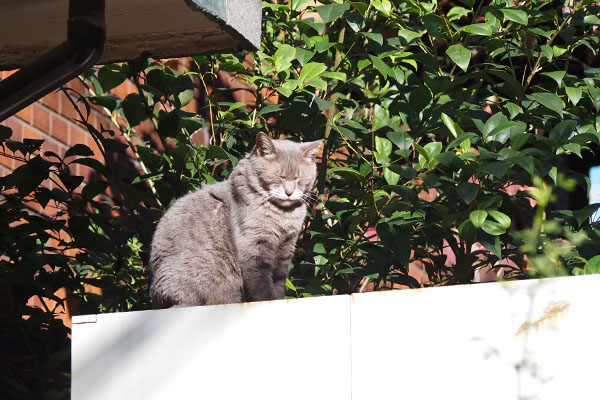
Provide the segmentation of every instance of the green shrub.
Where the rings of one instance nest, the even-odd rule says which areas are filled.
[[[206,183],[222,179],[253,144],[254,135],[261,130],[295,140],[326,139],[317,185],[318,201],[310,215],[290,271],[289,297],[357,292],[371,283],[376,290],[396,284],[417,288],[421,284],[408,274],[409,263],[423,267],[430,286],[472,282],[477,268],[503,268],[506,279],[596,272],[595,263],[586,261],[599,253],[600,237],[588,221],[595,207],[573,210],[561,209],[554,199],[558,188],[588,190],[589,180],[579,172],[563,167],[566,157],[591,157],[599,144],[600,75],[597,63],[599,8],[591,1],[578,1],[572,6],[546,1],[521,2],[461,0],[461,4],[411,1],[330,2],[308,7],[309,0],[264,2],[263,46],[259,52],[195,57],[193,69],[182,74],[162,63],[147,60],[93,69],[83,78],[91,91],[79,94],[63,89],[83,107],[78,119],[102,151],[103,162],[95,161],[90,148],[80,144],[70,149],[68,161],[54,154],[39,154],[39,140],[11,141],[8,127],[0,130],[4,156],[20,158],[25,164],[0,180],[4,196],[0,202],[2,332],[29,356],[9,360],[1,370],[2,392],[15,398],[67,396],[68,379],[68,331],[51,311],[23,306],[32,295],[64,302],[53,294],[64,286],[83,312],[122,311],[149,308],[146,261],[155,222],[174,199]],[[88,120],[90,104],[103,108],[119,129],[97,129]],[[135,82],[138,91],[121,100],[109,92],[127,78]],[[208,96],[199,114],[182,110],[198,88]],[[247,84],[247,89],[216,87],[217,74],[228,74]],[[95,177],[88,183],[68,171],[73,162],[95,169]],[[243,104],[232,100],[240,89],[256,94],[256,104]],[[32,202],[58,210],[48,217],[27,212]],[[211,146],[198,146],[192,137],[203,128],[211,137]],[[140,121],[152,127],[157,144],[141,134]],[[102,295],[86,292],[87,285],[102,288]],[[39,185],[50,178],[55,183],[52,191]]]

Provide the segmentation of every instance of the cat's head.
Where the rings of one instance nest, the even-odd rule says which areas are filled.
[[[285,207],[291,206],[298,203],[308,203],[314,186],[317,172],[315,159],[322,145],[322,140],[305,143],[297,143],[287,140],[273,140],[264,133],[260,132],[257,136],[256,143],[251,155],[262,191],[264,191],[266,199]]]

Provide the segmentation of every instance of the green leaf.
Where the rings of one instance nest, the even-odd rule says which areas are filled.
[[[344,12],[350,9],[350,4],[346,3],[338,4],[333,3],[335,4],[331,4],[315,7],[315,10],[326,24],[336,20],[344,14]]]
[[[486,220],[488,214],[486,211],[482,210],[474,210],[469,214],[469,218],[471,222],[476,228],[480,228]]]
[[[277,67],[285,66],[289,66],[289,64],[295,56],[296,52],[295,48],[287,44],[282,44],[273,56],[275,60],[275,65],[278,71],[283,70]]]
[[[119,152],[128,148],[128,144],[120,142],[114,139],[106,138],[102,139],[102,144],[107,154],[111,154],[114,153]]]
[[[148,118],[146,111],[145,105],[145,101],[140,95],[136,93],[131,94],[127,95],[123,102],[123,111],[131,127],[137,126],[140,123]]]
[[[390,169],[386,167],[383,168],[384,178],[388,185],[395,185],[399,182],[400,175],[394,172]]]
[[[72,191],[76,189],[83,181],[84,177],[82,176],[71,175],[71,174],[67,172],[61,171],[58,175],[60,180],[69,191]]]
[[[335,43],[331,42],[325,42],[321,41],[316,43],[315,44],[314,48],[317,53],[321,53],[325,52],[335,45]]]
[[[221,147],[214,145],[210,145],[206,150],[206,156],[204,156],[208,159],[229,159],[235,165],[238,161],[237,157],[234,156]]]
[[[471,57],[471,52],[460,44],[456,44],[451,46],[446,50],[446,54],[450,57],[452,61],[456,64],[466,73]]]
[[[462,200],[468,205],[474,200],[477,195],[479,191],[479,185],[474,183],[466,182],[461,182],[457,187],[457,193]]]
[[[418,113],[422,110],[429,105],[432,99],[432,95],[429,89],[425,86],[421,85],[411,91],[409,97],[409,103],[413,109]]]
[[[478,23],[474,24],[471,24],[463,27],[458,30],[467,32],[471,34],[485,36],[491,36],[492,34],[492,27],[487,23]]]
[[[150,171],[159,171],[163,164],[163,158],[159,155],[154,152],[152,148],[144,146],[138,145],[137,150],[139,156],[141,160]]]
[[[562,101],[559,96],[554,93],[534,93],[526,97],[553,111],[557,114],[562,118],[563,116],[563,109],[564,105]]]
[[[328,100],[322,99],[318,97],[315,97],[314,99],[318,106],[319,110],[323,111],[332,109],[334,107],[334,103]]]
[[[504,16],[504,18],[522,25],[527,25],[528,23],[528,16],[526,12],[521,10],[509,9],[503,9],[501,10],[500,10]]]
[[[288,97],[294,92],[294,90],[298,88],[297,82],[293,81],[287,81],[283,83],[281,87],[275,87],[275,90],[283,95],[283,96]]]
[[[326,71],[321,74],[322,79],[323,78],[327,78],[334,79],[345,82],[346,80],[346,74],[343,72],[330,71]]]
[[[558,46],[554,45],[556,46],[552,46],[553,54],[555,58],[560,56],[567,52],[568,49],[564,47]]]
[[[448,17],[449,21],[459,20],[460,18],[467,17],[472,11],[460,6],[455,6],[450,9],[447,14],[447,19]]]
[[[413,141],[412,145],[419,154],[424,157],[427,163],[428,165],[430,161],[430,158],[428,152],[421,146],[416,142]]]
[[[460,158],[454,153],[450,151],[451,152],[443,152],[434,157],[436,158],[435,159],[440,162],[443,166],[445,166],[449,168],[458,165],[464,165],[464,164]]]
[[[384,156],[388,156],[391,154],[392,150],[392,143],[390,140],[376,136],[375,138],[375,142],[376,150],[379,154]]]
[[[583,93],[582,89],[579,87],[572,87],[566,86],[565,89],[567,95],[569,99],[573,105],[577,105],[581,98]]]
[[[108,170],[106,168],[101,162],[93,158],[80,158],[71,162],[71,164],[79,164],[84,165],[95,170],[96,171],[107,177],[109,176]]]
[[[518,150],[522,147],[529,141],[532,136],[532,134],[528,133],[524,133],[522,134],[518,134],[511,138],[511,148],[514,150]]]
[[[389,248],[405,267],[408,267],[410,260],[410,237],[404,228],[400,226],[383,222],[379,222],[376,227],[376,231],[379,238],[387,248]]]
[[[443,146],[442,142],[430,142],[425,145],[424,148],[427,152],[429,157],[429,159],[431,159],[441,152]]]
[[[547,59],[549,61],[551,61],[553,59],[554,55],[553,48],[547,45],[541,45],[540,47],[544,55]]]
[[[509,113],[511,119],[515,118],[518,115],[523,113],[523,109],[519,106],[511,102],[507,102],[504,106]]]
[[[390,1],[388,0],[371,0],[371,5],[377,10],[387,17],[391,16],[392,5]]]
[[[526,131],[527,125],[526,123],[519,121],[510,121],[502,124],[496,127],[487,135],[486,140],[492,140],[497,141],[503,144],[509,139],[511,139],[517,135],[524,133]]]
[[[497,127],[507,123],[508,119],[503,114],[498,112],[492,115],[485,123],[482,130],[483,138],[487,138]]]
[[[393,144],[397,146],[399,150],[396,151],[396,153],[406,158],[410,157],[411,150],[412,138],[407,132],[400,130],[401,131],[388,132],[386,136]]]
[[[486,220],[481,227],[482,230],[487,233],[493,236],[497,236],[505,233],[506,229],[502,227],[499,223],[493,221],[487,220]]]
[[[101,84],[103,92],[105,93],[118,86],[127,79],[127,75],[122,72],[121,66],[114,64],[110,64],[104,66],[99,70],[97,75],[99,83]]]
[[[94,181],[87,184],[83,189],[81,193],[82,198],[87,199],[88,201],[92,199],[96,196],[102,193],[107,189],[108,185],[107,181]]]
[[[90,96],[88,99],[92,104],[97,105],[103,107],[107,109],[111,112],[114,111],[118,104],[117,99],[114,98],[109,96]]]
[[[420,32],[408,29],[400,29],[398,32],[398,36],[402,39],[401,42],[402,45],[406,45],[410,44],[414,41],[422,36],[424,32]]]
[[[372,41],[376,43],[381,46],[382,44],[383,46],[383,36],[381,33],[369,32],[360,32],[360,36],[361,35],[365,37],[370,41]]]
[[[328,169],[327,173],[330,175],[334,174],[342,177],[348,179],[360,182],[365,182],[365,177],[355,170],[349,167],[335,167]]]
[[[600,273],[600,255],[596,255],[590,259],[585,263],[584,270],[586,274],[596,274]]]
[[[489,215],[497,221],[502,228],[507,229],[510,227],[511,223],[511,219],[505,214],[499,211],[493,210],[489,210]]]
[[[362,29],[364,28],[365,24],[364,18],[361,14],[349,12],[345,12],[344,18],[345,17],[346,22],[354,32],[358,32]]]
[[[488,250],[492,253],[496,255],[500,259],[502,259],[502,243],[498,235],[493,235],[486,233],[478,235],[479,242],[483,245],[484,248]],[[482,228],[484,231],[484,233],[487,228],[489,230],[490,225],[496,224],[495,222],[487,220]]]
[[[498,178],[503,178],[511,164],[504,161],[496,161],[494,162],[489,162],[481,165],[478,169],[478,174],[488,175],[492,175]]]
[[[308,5],[310,1],[311,0],[291,0],[290,2],[290,6],[292,10],[297,11],[301,11],[305,9]]]
[[[75,145],[68,149],[63,157],[66,158],[73,156],[90,156],[94,155],[93,151],[87,146],[83,144],[75,144]]]
[[[474,242],[476,241],[477,233],[477,228],[474,227],[470,220],[471,219],[465,219],[458,227],[458,232],[461,238],[462,239],[469,242]]]
[[[600,25],[600,19],[597,15],[593,15],[592,13],[592,15],[588,15],[584,16],[583,21],[584,24],[589,25]]]
[[[460,135],[464,134],[464,132],[449,116],[442,112],[441,115],[442,120],[445,125],[448,129],[454,138],[456,138]]]
[[[549,72],[545,72],[541,74],[551,78],[556,82],[559,87],[561,87],[562,81],[565,75],[566,75],[566,71],[553,71]]]
[[[297,293],[297,290],[293,284],[288,277],[287,279],[286,277],[286,288],[287,288]]]
[[[268,104],[261,108],[257,115],[257,117],[258,117],[269,114],[279,111],[283,109],[282,105],[278,104]]]
[[[563,145],[569,138],[574,132],[577,125],[577,121],[571,120],[566,120],[560,122],[551,129],[549,135],[549,139],[554,142],[559,146]]]
[[[512,157],[508,159],[509,161],[513,162],[522,168],[526,171],[531,175],[533,175],[535,171],[535,166],[533,161],[531,157],[515,156],[517,157]]]
[[[308,81],[319,76],[323,72],[327,69],[326,65],[322,63],[312,62],[306,64],[302,69],[299,76],[299,81],[303,83]]]
[[[390,76],[393,72],[387,64],[377,56],[369,55],[369,57],[371,60],[373,65],[383,76],[386,80],[389,74]]]
[[[315,52],[298,47],[296,47],[295,50],[296,59],[297,59],[301,66],[303,66],[314,56]]]

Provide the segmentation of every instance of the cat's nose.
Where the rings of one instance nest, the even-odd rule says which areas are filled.
[[[285,191],[286,195],[289,197],[293,194],[294,190],[292,189],[290,189],[286,188]]]

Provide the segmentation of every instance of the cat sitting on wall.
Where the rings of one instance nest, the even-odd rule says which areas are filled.
[[[152,273],[151,296],[156,307],[211,305],[262,300],[283,299],[289,264],[294,254],[296,242],[306,215],[306,207],[316,179],[315,158],[322,144],[322,140],[306,143],[297,143],[287,140],[272,140],[262,132],[257,135],[255,148],[238,163],[227,180],[206,186],[177,200],[161,219],[153,237],[150,262]]]

